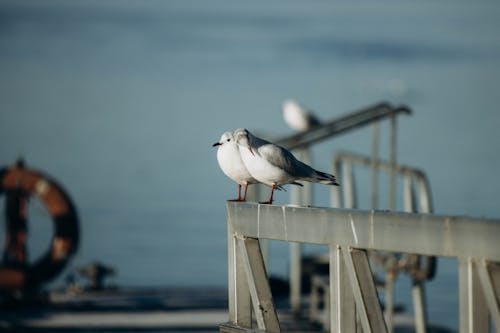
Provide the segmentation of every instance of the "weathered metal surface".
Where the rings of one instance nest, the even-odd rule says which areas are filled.
[[[229,222],[237,233],[250,237],[328,245],[335,244],[359,248],[452,257],[474,257],[492,261],[500,261],[500,220],[426,214],[354,210],[330,208],[316,208],[228,202],[227,209]],[[476,239],[481,239],[481,243],[471,241],[471,234]]]
[[[481,287],[474,260],[471,258],[459,258],[459,333],[470,333],[489,332],[489,327],[488,310],[485,298]]]
[[[329,247],[330,257],[330,272],[329,276],[330,282],[330,296],[331,300],[330,327],[332,333],[356,333],[356,311],[353,293],[351,291],[351,285],[344,261],[343,255],[340,246],[332,245]]]
[[[351,208],[358,208],[356,200],[356,191],[354,173],[352,169],[355,164],[371,168],[372,172],[372,196],[378,194],[376,180],[376,176],[380,171],[389,174],[389,208],[393,211],[395,203],[395,179],[397,175],[403,178],[403,202],[405,212],[411,213],[419,211],[425,213],[432,213],[430,188],[425,173],[418,169],[395,163],[395,141],[396,121],[395,117],[391,115],[391,125],[390,156],[388,162],[373,158],[374,152],[372,151],[372,158],[354,153],[342,152],[336,155],[334,162],[335,168],[341,171],[338,175],[343,177],[343,206],[339,206],[341,202],[337,199],[334,207]],[[375,262],[382,265],[387,272],[385,292],[385,315],[388,331],[392,332],[394,281],[399,272],[409,273],[414,281],[414,285],[422,285],[422,281],[433,276],[435,264],[435,257],[426,257],[422,258],[413,254],[404,255],[404,260],[396,257],[396,253],[373,251],[369,254]],[[426,322],[424,297],[419,297],[418,293],[414,292],[415,327],[418,333],[425,333]],[[415,192],[415,185],[418,190],[419,207],[417,207]],[[376,206],[377,200],[372,198],[372,208]],[[422,266],[418,264],[425,261],[428,265]],[[372,150],[374,145],[372,142]]]
[[[264,262],[260,248],[258,239],[243,237],[237,237],[239,258],[245,268],[246,275],[253,306],[254,312],[259,329],[269,332],[280,333],[280,328],[275,308],[272,297]]]
[[[245,271],[240,259],[238,259],[237,254],[236,238],[234,236],[233,224],[227,223],[228,230],[228,297],[229,317],[229,321],[243,327],[251,327],[252,318],[251,315],[251,300]]]
[[[500,272],[496,269],[491,269],[496,267],[497,264],[492,264],[487,262],[483,260],[476,260],[475,264],[480,282],[481,282],[482,288],[484,294],[485,300],[489,310],[490,316],[497,332],[500,332],[500,316],[499,301],[498,296],[495,291],[493,280],[499,278],[498,273]]]
[[[426,333],[427,319],[426,305],[425,292],[425,285],[423,281],[418,281],[413,283],[412,290],[412,295],[414,312],[415,328],[415,333]]]
[[[349,248],[342,248],[343,257],[354,297],[362,328],[364,333],[383,333],[388,331],[385,323],[374,282],[366,251]]]

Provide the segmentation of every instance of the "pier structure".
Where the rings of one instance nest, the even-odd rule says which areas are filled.
[[[368,252],[372,250],[458,258],[460,333],[489,332],[490,317],[496,332],[500,331],[500,232],[500,221],[468,217],[445,216],[423,213],[413,213],[367,210],[268,205],[228,202],[227,207],[229,290],[229,321],[219,327],[221,332],[246,332],[253,331],[280,332],[280,327],[269,285],[259,240],[266,239],[307,244],[320,244],[328,247],[330,268],[329,276],[330,332],[355,332],[361,327],[364,332],[387,332],[387,326],[383,315],[369,262]],[[254,318],[257,327],[253,327]]]
[[[332,168],[342,186],[331,190],[331,208],[314,208],[312,184],[291,188],[290,205],[280,206],[227,203],[229,291],[229,321],[219,327],[221,332],[250,331],[262,330],[272,332],[282,331],[267,281],[266,264],[268,240],[287,241],[290,248],[290,311],[300,318],[307,312],[311,320],[323,323],[323,329],[333,332],[393,332],[393,285],[398,274],[408,274],[412,281],[411,293],[413,300],[415,332],[424,333],[428,331],[425,297],[425,282],[435,275],[438,256],[457,258],[459,264],[460,332],[488,332],[490,316],[496,330],[500,332],[500,320],[498,308],[500,291],[499,245],[494,241],[500,237],[500,221],[461,217],[433,215],[434,210],[429,182],[423,169],[396,163],[397,117],[412,113],[407,106],[394,107],[387,103],[381,103],[325,122],[309,130],[272,141],[293,150],[294,154],[305,163],[312,164],[310,149],[315,143],[371,125],[371,151],[369,155],[341,151],[333,157]],[[311,293],[307,300],[302,297],[302,248],[304,244],[324,244],[329,270],[328,276],[317,275],[311,276]],[[359,190],[355,181],[355,168],[366,167],[372,172],[368,186],[370,195],[370,207],[359,207],[357,198]],[[379,152],[380,122],[389,119],[389,143],[387,160],[382,159]],[[319,317],[319,288],[323,291],[327,316]],[[373,267],[380,267],[386,272],[384,281],[374,281]],[[400,192],[403,210],[396,213],[396,197]],[[379,176],[384,173],[389,177],[387,186],[380,185]],[[384,313],[379,302],[378,292],[384,292]],[[257,201],[260,192],[258,188],[249,197]],[[380,206],[382,194],[387,195],[385,208]],[[398,177],[402,181],[403,191],[397,191]],[[481,239],[480,245],[473,240]]]

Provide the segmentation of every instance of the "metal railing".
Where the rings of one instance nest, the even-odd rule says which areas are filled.
[[[383,102],[348,114],[323,123],[321,125],[314,127],[309,130],[280,138],[272,141],[277,144],[285,147],[291,149],[305,148],[311,145],[354,129],[357,129],[368,124],[376,122],[387,118],[391,118],[401,114],[411,114],[411,110],[406,106],[399,106],[395,107],[388,103]]]
[[[404,211],[410,213],[418,212],[427,213],[432,213],[433,209],[429,182],[424,172],[420,169],[379,160],[358,154],[347,152],[340,152],[334,157],[333,167],[342,184],[342,190],[336,187],[332,189],[332,207],[341,208],[358,208],[357,195],[354,179],[354,166],[361,166],[370,168],[375,181],[378,182],[378,174],[384,172],[393,177],[402,177],[404,186],[403,193]],[[413,254],[402,254],[378,252],[373,251],[369,253],[373,262],[385,270],[385,282],[383,286],[385,294],[385,316],[389,332],[393,332],[393,288],[395,280],[400,273],[407,274],[412,278],[412,293],[416,333],[426,333],[427,319],[425,300],[425,289],[424,284],[426,280],[433,278],[436,267],[436,259],[432,257],[423,257]],[[372,179],[371,203],[376,204],[378,196],[377,188],[374,188]],[[417,189],[417,195],[414,194]]]
[[[488,313],[498,333],[500,330],[500,265],[500,220],[425,214],[328,208],[318,208],[227,202],[228,254],[229,322],[220,326],[221,332],[263,331],[280,332],[280,326],[274,305],[258,240],[267,239],[301,243],[328,245],[330,266],[329,282],[330,286],[330,327],[332,332],[353,333],[357,331],[357,316],[364,332],[388,332],[383,316],[368,259],[367,250],[412,253],[430,256],[441,256],[458,258],[460,332],[488,332],[489,327]],[[257,328],[252,328],[252,306],[257,324]]]
[[[379,126],[379,122],[385,119],[391,119],[389,153],[390,163],[394,165],[396,161],[396,133],[397,129],[396,120],[398,115],[411,115],[411,110],[406,105],[393,106],[389,103],[382,102],[342,116],[334,118],[306,131],[271,140],[289,149],[293,149],[296,156],[305,163],[311,164],[310,146],[352,130],[359,129],[371,123],[372,129],[372,159],[378,159]],[[302,302],[301,292],[302,288],[301,281],[302,269],[301,265],[302,247],[300,243],[290,243],[290,302],[292,311],[297,314],[301,311]],[[290,203],[300,205],[312,205],[314,201],[312,193],[312,184],[306,183],[303,188],[293,187],[291,193]],[[393,208],[395,180],[393,175],[390,179],[390,208]],[[253,200],[258,200],[261,190],[250,189],[248,199]],[[261,244],[263,248],[264,258],[267,258],[268,246],[266,241],[262,241]],[[377,189],[377,182],[373,188]]]

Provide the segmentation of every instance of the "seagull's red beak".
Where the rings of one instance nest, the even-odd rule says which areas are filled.
[[[255,155],[251,147],[249,146],[248,148],[252,155],[255,156]]]
[[[213,144],[212,147],[214,147],[222,145],[220,142],[217,142]]]

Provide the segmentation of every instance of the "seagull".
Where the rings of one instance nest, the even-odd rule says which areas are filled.
[[[256,179],[252,177],[246,168],[240,156],[239,148],[234,139],[232,132],[224,132],[221,137],[220,140],[212,145],[214,147],[218,147],[217,154],[217,159],[220,167],[226,176],[227,176],[238,184],[238,198],[231,201],[246,201],[246,196],[249,183],[250,184],[255,184],[259,182]],[[244,194],[241,198],[241,186],[244,185]]]
[[[299,131],[305,131],[313,127],[321,124],[321,122],[312,112],[307,110],[294,100],[285,100],[282,105],[282,110],[284,119],[287,124],[293,129]]]
[[[274,190],[279,186],[286,184],[302,185],[295,181],[306,181],[338,186],[335,176],[314,169],[308,165],[296,159],[291,152],[282,147],[252,135],[247,129],[237,129],[233,135],[235,140],[239,148],[241,158],[249,173],[253,177],[258,181],[271,187],[271,193],[268,201],[260,203],[268,204],[272,204]]]

